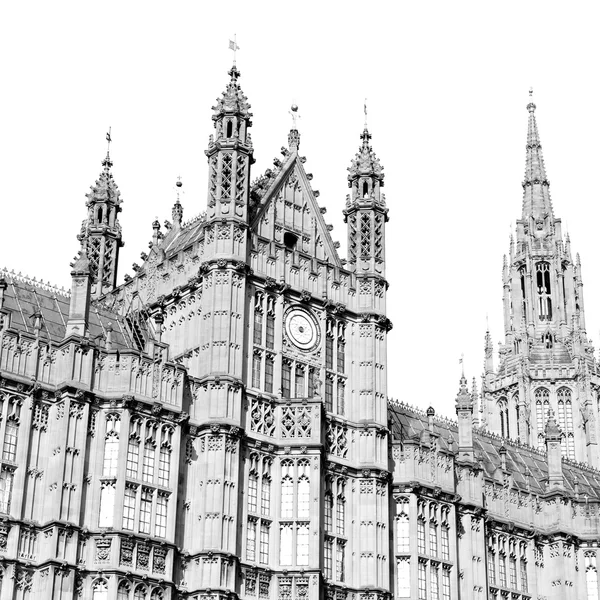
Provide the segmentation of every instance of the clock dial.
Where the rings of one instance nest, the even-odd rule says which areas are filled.
[[[286,330],[289,338],[299,348],[305,350],[312,348],[316,344],[318,336],[317,324],[314,318],[307,312],[301,309],[294,309],[287,314],[286,321]]]

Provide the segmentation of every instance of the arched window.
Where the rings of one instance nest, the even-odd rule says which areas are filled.
[[[101,225],[103,218],[103,212],[102,207],[99,207],[97,211],[97,220]]]
[[[113,521],[115,502],[115,495],[116,491],[115,486],[115,480],[102,481],[102,487],[100,493],[100,498],[99,527],[113,527]]]
[[[573,427],[572,401],[571,399],[572,393],[570,389],[566,387],[560,387],[557,391],[558,424],[562,432],[561,447],[563,456],[573,460],[575,459],[575,453]]]
[[[596,554],[593,552],[585,552],[584,557],[585,557],[587,600],[599,600],[598,583],[598,576],[596,562]]]
[[[169,487],[170,479],[170,466],[172,443],[171,445],[172,430],[168,427],[163,427],[162,432],[161,444],[159,458],[158,482],[160,486]]]
[[[139,584],[136,588],[134,594],[134,600],[146,600],[147,598],[147,588],[143,585]]]
[[[333,528],[333,494],[329,491],[325,493],[324,506],[324,523],[325,531],[331,532]]]
[[[310,519],[310,482],[309,478],[310,468],[308,461],[302,460],[298,462],[298,504],[297,517],[300,519]]]
[[[153,482],[154,478],[156,441],[155,440],[155,425],[149,421],[146,426],[146,439],[144,445],[144,451],[142,469],[142,480],[148,482]]]
[[[249,512],[257,512],[258,484],[258,475],[255,473],[250,473],[248,483],[248,491],[247,495],[248,509]]]
[[[553,336],[550,332],[546,332],[542,337],[542,342],[544,345],[546,349],[552,349],[553,347],[554,340]]]
[[[6,422],[3,450],[3,460],[6,460],[14,462],[16,461],[16,456],[18,433],[18,424],[15,420],[10,420]]]
[[[522,266],[519,271],[520,277],[520,281],[522,297],[522,316],[524,320],[526,320],[527,310],[527,303],[526,284],[525,280],[526,274],[526,267]]]
[[[164,595],[163,594],[162,590],[155,588],[152,592],[151,596],[151,600],[163,600]]]
[[[535,390],[536,412],[536,426],[538,437],[538,446],[543,450],[545,446],[545,426],[547,421],[549,408],[549,391],[545,388],[539,388]]]
[[[281,497],[281,518],[293,518],[294,481],[293,483],[293,465],[292,461],[283,461],[281,468],[282,472]]]
[[[129,600],[129,596],[131,588],[131,586],[128,582],[123,581],[119,585],[117,593],[117,600]]]
[[[226,136],[227,138],[231,138],[233,133],[233,126],[231,121],[229,120],[227,121]]]
[[[368,183],[369,182],[365,181],[363,183],[363,197],[368,197],[369,190],[368,187]]]
[[[103,476],[116,476],[118,467],[119,449],[120,415],[115,413],[107,414],[106,422],[105,446],[103,468]]]
[[[542,321],[548,321],[552,319],[551,287],[550,284],[550,265],[546,262],[541,262],[536,264],[536,280],[538,300],[538,309],[539,319]]]
[[[520,438],[520,415],[519,398],[518,393],[515,393],[512,398],[515,409],[516,421],[517,438]]]
[[[92,596],[92,600],[108,600],[108,585],[106,581],[101,579],[95,581],[92,588],[93,590]]]

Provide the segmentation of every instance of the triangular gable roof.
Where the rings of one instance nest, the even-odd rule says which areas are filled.
[[[318,258],[324,259],[337,266],[343,266],[340,259],[311,186],[307,175],[297,151],[293,151],[288,155],[279,172],[263,195],[260,206],[250,225],[252,231],[266,238],[272,238],[273,227],[266,221],[274,203],[283,203],[280,208],[275,207],[273,214],[276,241],[283,241],[277,238],[277,231],[289,231],[309,240],[314,247],[314,255]]]

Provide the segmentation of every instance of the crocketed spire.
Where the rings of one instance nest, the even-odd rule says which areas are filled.
[[[222,98],[218,98],[216,106],[211,107],[214,112],[212,117],[214,121],[225,115],[238,115],[247,118],[253,117],[249,110],[250,106],[247,98],[241,89],[238,80],[240,73],[235,64],[229,71],[230,79],[226,89],[222,94]]]
[[[531,101],[527,106],[529,114],[526,154],[525,177],[522,185],[524,190],[523,205],[523,220],[533,215],[536,218],[543,218],[544,214],[553,215],[549,189],[549,183],[546,174],[539,135],[535,113],[536,105]]]
[[[348,178],[350,186],[352,188],[352,182],[361,177],[371,177],[377,179],[382,183],[384,178],[383,169],[371,146],[370,141],[372,137],[366,126],[361,135],[362,144],[354,159],[352,159],[351,165],[348,169],[349,173]]]

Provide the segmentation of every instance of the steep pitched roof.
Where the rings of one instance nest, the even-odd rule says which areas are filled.
[[[481,429],[475,429],[473,436],[475,457],[479,459],[486,478],[493,479],[496,471],[502,464],[500,449],[503,445],[506,451],[506,467],[513,479],[515,486],[521,490],[541,494],[547,492],[543,481],[548,479],[547,455],[537,450],[489,433]],[[403,404],[393,401],[388,403],[388,416],[391,423],[392,434],[394,441],[403,441],[411,439],[420,439],[422,432],[428,428],[428,419],[426,413]],[[590,499],[600,500],[600,472],[587,466],[574,463],[563,459],[562,465],[566,492],[574,494],[576,482],[580,494],[587,494]],[[448,451],[450,439],[455,450],[458,445],[458,428],[457,423],[448,419],[434,418],[434,433],[439,436],[439,445],[442,450]]]
[[[69,315],[70,293],[46,283],[36,281],[22,275],[9,272],[5,269],[0,271],[0,280],[5,279],[7,286],[4,292],[3,309],[10,312],[10,327],[22,333],[34,334],[37,314],[41,317],[40,338],[53,344],[59,344],[65,337],[66,325]],[[91,304],[89,319],[89,336],[91,340],[106,336],[107,328],[110,323],[113,329],[112,339],[113,349],[124,349],[135,348],[122,318],[104,307]]]

